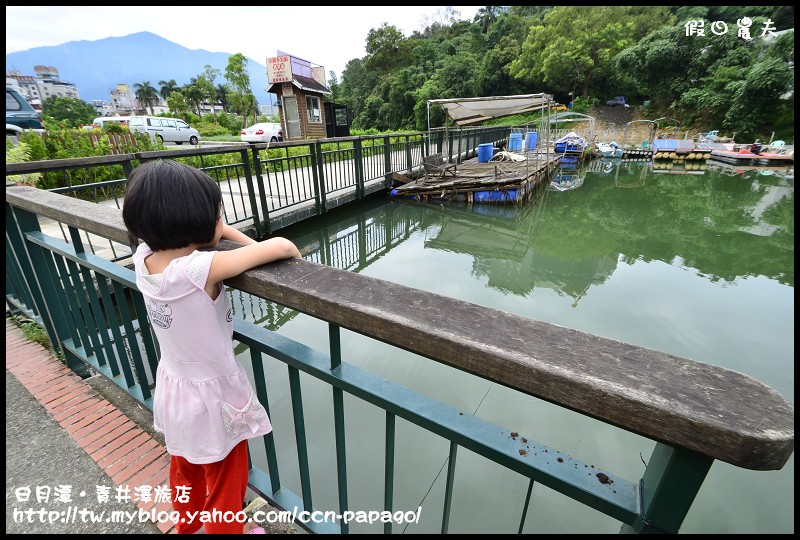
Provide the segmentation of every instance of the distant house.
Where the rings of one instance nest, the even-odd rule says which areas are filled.
[[[311,139],[324,138],[328,137],[326,126],[327,122],[326,113],[330,115],[330,107],[326,110],[325,97],[333,94],[327,86],[324,67],[279,51],[278,56],[267,59],[267,73],[269,84],[267,91],[278,95],[279,118],[284,128],[283,133],[284,140]]]

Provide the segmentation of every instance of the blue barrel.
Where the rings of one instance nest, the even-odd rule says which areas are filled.
[[[509,151],[522,151],[522,133],[511,133],[509,139]]]
[[[491,143],[478,144],[478,161],[483,163],[484,162],[489,162],[493,155],[493,144]]]
[[[538,138],[538,132],[526,132],[525,143],[526,151],[530,152],[536,149]]]

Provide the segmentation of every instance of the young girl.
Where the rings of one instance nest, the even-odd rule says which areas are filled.
[[[248,479],[247,439],[264,435],[272,429],[264,407],[260,404],[242,367],[235,358],[232,339],[233,329],[231,306],[222,281],[248,269],[280,259],[301,258],[294,243],[281,237],[258,242],[223,222],[221,216],[222,199],[220,187],[205,172],[171,160],[157,160],[140,165],[130,176],[123,207],[123,219],[129,233],[142,241],[133,257],[137,285],[144,297],[149,317],[160,347],[160,356],[153,402],[154,428],[163,433],[170,456],[170,484],[174,508],[181,517],[176,527],[179,533],[243,533],[243,523],[220,520],[200,523],[202,512],[234,515],[242,510]],[[231,251],[212,251],[222,237],[244,245]],[[181,485],[188,488],[188,502],[183,498]],[[190,524],[189,515],[197,516]],[[263,528],[250,531],[264,533]]]

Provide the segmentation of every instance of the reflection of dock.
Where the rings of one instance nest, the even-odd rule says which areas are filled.
[[[480,162],[475,157],[457,165],[454,176],[449,176],[443,179],[424,177],[397,187],[389,195],[418,200],[440,200],[460,202],[516,203],[525,202],[536,190],[547,182],[559,161],[559,157],[547,156],[543,159],[525,159],[521,161],[496,161]]]

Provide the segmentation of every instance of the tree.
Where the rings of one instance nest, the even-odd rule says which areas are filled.
[[[154,104],[158,104],[158,92],[155,88],[151,86],[149,80],[142,83],[136,83],[132,86],[135,90],[135,95],[144,111],[149,107],[151,114],[154,114]]]
[[[474,22],[479,23],[484,34],[488,33],[490,26],[496,21],[498,13],[501,8],[497,6],[486,6],[479,9],[474,18]]]
[[[167,100],[171,93],[179,89],[179,87],[175,79],[171,79],[168,81],[159,81],[160,91],[160,95],[162,99]]]
[[[240,52],[230,56],[225,71],[225,77],[228,83],[228,101],[232,109],[243,116],[246,121],[252,114],[253,123],[257,122],[258,103],[252,92],[250,85],[250,78],[246,68],[247,68],[248,59]]]
[[[182,115],[189,112],[189,106],[185,97],[184,96],[182,91],[176,91],[171,92],[167,99],[167,104],[169,108],[174,114],[178,115]]]
[[[182,93],[190,109],[195,112],[200,116],[202,116],[201,107],[206,95],[203,89],[195,83],[194,84],[190,84],[183,87]]]
[[[210,65],[205,65],[203,74],[199,77],[201,80],[199,84],[206,94],[208,100],[211,104],[214,122],[216,125],[216,112],[215,108],[217,92],[214,84],[215,78],[220,75],[220,70],[212,68]]]
[[[736,132],[746,139],[769,135],[779,125],[783,125],[783,117],[793,117],[793,101],[785,98],[793,89],[793,58],[794,42],[793,31],[767,41],[758,37],[751,40],[741,39],[734,31],[718,36],[707,31],[705,36],[695,35],[687,38],[683,24],[686,20],[679,17],[675,25],[652,32],[635,45],[621,52],[613,61],[616,71],[627,73],[654,101],[661,112],[682,116],[684,124],[710,126],[730,132]],[[752,28],[762,28],[766,19],[754,18]],[[739,10],[739,18],[747,15],[747,7]],[[730,16],[737,16],[729,11]]]
[[[407,65],[410,58],[410,50],[408,42],[400,30],[384,22],[379,29],[371,29],[367,36],[365,48],[368,54],[365,60],[365,68],[372,71],[387,71],[395,67]]]
[[[59,124],[72,128],[78,128],[84,125],[91,124],[92,120],[97,116],[97,110],[90,104],[82,100],[66,97],[56,96],[52,96],[45,99],[42,103],[42,110],[43,114],[52,118]]]
[[[220,83],[216,86],[215,91],[215,97],[216,101],[222,104],[223,112],[227,112],[228,108],[228,103],[227,94],[228,90],[225,84]]]
[[[521,80],[537,84],[545,83],[555,89],[566,92],[580,87],[584,98],[588,98],[590,88],[599,84],[611,75],[610,61],[616,54],[635,43],[638,19],[631,17],[640,13],[624,6],[572,6],[568,7],[556,7],[545,15],[541,23],[531,27],[522,48],[520,56],[510,66],[511,75]],[[670,21],[667,7],[653,7],[648,18],[643,20]]]

